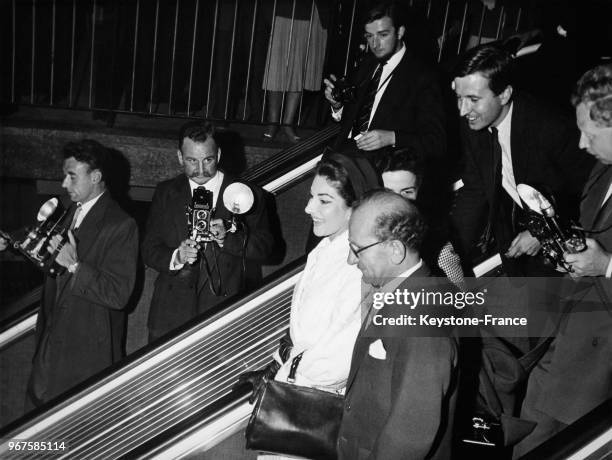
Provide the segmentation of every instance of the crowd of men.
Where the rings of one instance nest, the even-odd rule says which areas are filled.
[[[513,389],[526,388],[525,397],[502,408],[502,414],[522,421],[520,436],[503,426],[508,445],[514,444],[514,457],[527,453],[612,396],[612,212],[612,64],[600,65],[582,75],[572,98],[577,120],[570,121],[513,86],[514,59],[500,47],[489,45],[473,49],[463,56],[452,77],[460,121],[463,186],[457,192],[450,215],[451,241],[467,267],[478,247],[499,253],[507,277],[568,276],[578,281],[558,308],[570,307],[580,313],[564,314],[540,340],[528,346],[542,353]],[[63,184],[72,201],[69,237],[58,252],[57,263],[66,270],[57,277],[47,277],[37,329],[37,344],[28,391],[28,404],[37,407],[120,359],[126,317],[123,310],[133,288],[139,247],[136,223],[112,199],[104,186],[108,166],[105,146],[86,139],[64,147]],[[230,212],[220,203],[225,189],[236,179],[217,168],[221,153],[212,124],[190,123],[180,132],[177,156],[184,173],[157,185],[141,248],[144,263],[158,271],[149,318],[149,340],[157,339],[234,294],[245,292],[261,281],[261,265],[270,255],[274,244],[264,192],[251,184],[255,205],[244,217],[245,225],[229,229]],[[459,341],[451,334],[445,337],[377,338],[367,334],[367,321],[358,337],[353,354],[338,445],[340,458],[450,458],[454,415],[458,394]],[[447,118],[437,72],[419,61],[404,44],[405,22],[398,4],[385,1],[370,10],[363,23],[370,54],[349,78],[356,88],[353,99],[337,100],[335,75],[325,80],[325,94],[342,129],[334,147],[377,161],[386,149],[409,148],[422,156],[429,172],[445,168]],[[390,190],[375,190],[355,203],[349,225],[350,261],[362,271],[364,283],[389,292],[405,286],[418,290],[409,279],[431,276],[419,253],[425,230],[415,205]],[[519,183],[533,184],[554,197],[560,214],[578,217],[587,237],[584,251],[563,254],[569,271],[543,264],[541,241],[520,223],[526,211],[516,187]],[[208,241],[197,241],[186,235],[185,212],[194,191],[202,187],[212,193],[213,214]],[[587,304],[601,307],[580,309]]]

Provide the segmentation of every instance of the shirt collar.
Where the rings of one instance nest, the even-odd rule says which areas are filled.
[[[76,207],[80,207],[81,211],[77,217],[77,221],[75,223],[75,228],[80,226],[81,222],[82,222],[86,215],[91,209],[103,194],[104,192],[100,193],[100,194],[84,203],[78,202]]]
[[[204,184],[198,184],[189,178],[188,180],[192,196],[194,190],[199,187],[203,187],[213,193],[213,207],[216,207],[216,205],[221,186],[224,176],[223,171],[217,170],[216,174],[208,181]]]
[[[392,291],[402,283],[405,279],[405,278],[409,277],[422,267],[423,263],[422,259],[420,258],[417,264],[413,266],[399,275],[393,278],[378,290],[388,292]]]
[[[390,69],[394,69],[399,63],[403,57],[406,51],[406,48],[403,42],[402,42],[400,50],[396,52],[390,57],[386,63],[386,68]]]
[[[223,173],[220,171],[218,169],[214,176],[209,179],[205,184],[199,184],[194,181],[189,177],[188,180],[190,187],[191,192],[199,187],[203,187],[209,190],[214,192],[220,183],[223,177]]]
[[[504,118],[497,127],[498,132],[498,136],[506,138],[510,136],[511,125],[511,121],[513,109],[513,102],[511,102],[509,109]],[[490,132],[492,130],[489,128]]]

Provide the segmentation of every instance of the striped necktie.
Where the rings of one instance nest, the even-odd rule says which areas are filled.
[[[353,126],[353,137],[363,132],[367,131],[369,124],[371,112],[374,104],[375,97],[378,91],[383,68],[386,62],[378,65],[368,85],[367,91],[365,95],[361,106]]]

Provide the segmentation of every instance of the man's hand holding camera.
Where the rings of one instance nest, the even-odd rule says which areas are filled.
[[[188,264],[192,264],[196,261],[198,256],[199,244],[195,241],[189,238],[182,241],[177,249],[176,263],[180,265]]]
[[[537,238],[533,237],[529,231],[530,230],[524,230],[517,235],[512,242],[505,256],[509,258],[517,258],[523,255],[534,256],[540,251],[541,245]]]
[[[67,232],[68,240],[63,243],[55,260],[56,263],[68,269],[69,272],[74,273],[78,265],[77,243],[71,230]],[[58,248],[62,242],[62,237],[59,235],[54,235],[49,242],[48,249],[49,253],[54,253]]]
[[[578,253],[565,253],[564,258],[565,262],[569,264],[573,270],[570,274],[571,277],[595,276],[605,276],[612,255],[604,250],[597,241],[591,238],[586,238],[586,250]]]
[[[224,223],[222,219],[217,218],[213,218],[210,222],[210,227],[212,236],[214,241],[221,247],[223,247],[227,231]]]
[[[333,95],[335,86],[334,84],[337,80],[334,74],[330,74],[329,79],[324,79],[325,89],[324,93],[326,98],[329,102],[333,109],[336,111],[340,110],[344,106],[341,102],[335,99]]]

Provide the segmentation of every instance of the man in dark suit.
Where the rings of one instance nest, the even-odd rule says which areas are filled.
[[[565,254],[565,261],[573,268],[569,275],[577,281],[570,286],[571,292],[562,306],[564,310],[559,329],[546,352],[529,377],[527,393],[521,412],[521,418],[537,423],[534,430],[515,449],[514,456],[518,458],[612,397],[612,293],[612,202],[610,198],[612,191],[612,66],[608,64],[586,72],[579,81],[572,101],[576,108],[577,124],[581,132],[580,145],[598,160],[585,186],[581,206],[581,226],[593,237],[586,239],[587,250],[574,254]]]
[[[272,253],[273,238],[263,190],[251,185],[255,200],[252,209],[241,217],[235,232],[231,232],[226,224],[231,220],[231,213],[223,204],[224,190],[236,180],[217,168],[221,153],[216,141],[214,128],[210,123],[192,122],[184,126],[179,137],[178,161],[184,169],[184,173],[157,186],[150,210],[142,251],[145,264],[159,272],[151,304],[148,324],[150,341],[156,339],[231,296],[253,287],[261,281],[261,265]],[[206,242],[196,242],[188,236],[186,208],[192,201],[192,192],[201,186],[212,193],[212,218],[209,224],[213,240]]]
[[[381,148],[388,146],[411,147],[424,155],[426,160],[434,162],[445,158],[446,146],[445,116],[441,94],[436,73],[416,58],[404,44],[406,18],[404,10],[397,2],[384,1],[371,8],[365,15],[365,36],[370,51],[353,75],[349,75],[349,82],[357,87],[354,100],[343,102],[336,100],[332,94],[337,78],[333,75],[324,80],[326,97],[332,106],[334,119],[341,121],[341,130],[335,145],[335,150],[345,150],[355,145],[372,156]]]
[[[379,316],[385,316],[392,306],[378,306],[374,303],[383,296],[407,289],[420,293],[425,281],[434,281],[419,255],[418,248],[423,239],[425,226],[417,208],[399,195],[389,191],[382,190],[367,193],[354,207],[349,224],[350,263],[356,264],[362,273],[364,284],[375,287],[364,313],[364,320],[355,344],[347,383],[344,410],[338,443],[339,458],[352,460],[370,458],[385,460],[422,458],[441,459],[450,458],[452,431],[456,394],[457,344],[450,335],[424,334],[416,336],[399,327],[380,326]],[[402,304],[400,311],[405,313],[411,310]]]
[[[455,74],[453,85],[462,121],[463,158],[464,166],[462,176],[463,186],[458,192],[452,213],[452,219],[458,238],[458,248],[465,258],[472,253],[480,236],[487,226],[486,243],[494,237],[496,248],[502,258],[504,268],[509,276],[547,276],[553,269],[546,269],[536,257],[541,245],[528,231],[520,227],[522,204],[516,188],[518,184],[525,183],[552,194],[557,199],[562,215],[570,217],[574,206],[577,212],[577,199],[593,164],[592,160],[578,149],[578,134],[571,122],[548,110],[526,95],[512,90],[512,58],[508,53],[493,46],[483,46],[466,53]]]
[[[126,319],[124,309],[134,286],[138,251],[138,233],[135,221],[126,214],[110,196],[105,181],[110,170],[108,149],[92,140],[68,143],[64,149],[64,179],[62,184],[76,205],[72,207],[67,222],[71,223],[67,241],[60,250],[55,262],[67,270],[57,277],[47,276],[36,330],[37,344],[28,386],[28,405],[38,406],[121,359],[124,355],[123,346]],[[55,237],[50,244],[53,251],[58,246],[59,237]]]

